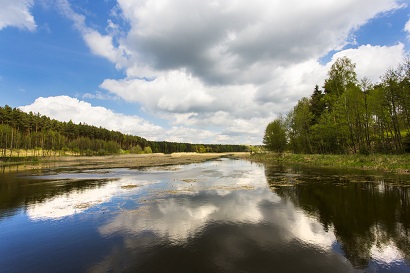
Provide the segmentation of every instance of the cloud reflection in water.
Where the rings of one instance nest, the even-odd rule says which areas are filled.
[[[191,260],[191,269],[200,266],[206,271],[236,271],[244,269],[242,262],[254,269],[261,265],[259,259],[263,260],[264,266],[275,266],[287,271],[290,267],[297,271],[308,268],[318,271],[329,270],[333,272],[357,272],[353,265],[344,255],[344,251],[334,249],[340,243],[333,225],[323,226],[316,215],[297,206],[292,199],[282,197],[270,189],[267,183],[264,167],[244,161],[221,160],[198,164],[185,165],[178,168],[158,168],[141,171],[133,170],[112,170],[104,174],[97,175],[90,173],[71,175],[76,179],[93,177],[97,179],[118,179],[94,188],[86,188],[59,195],[28,207],[27,213],[31,219],[37,220],[58,219],[83,212],[92,207],[98,208],[105,204],[116,206],[116,210],[99,225],[98,232],[104,238],[122,238],[123,244],[114,246],[108,254],[90,268],[91,272],[116,270],[120,271],[124,269],[121,265],[127,264],[127,268],[138,269],[144,271],[144,266],[152,266],[146,270],[164,270],[156,261],[161,260],[177,269],[164,268],[170,271],[180,271],[177,260],[181,255]],[[382,241],[381,245],[372,245],[370,254],[375,264],[380,266],[404,262],[404,256],[392,241],[386,242]],[[304,174],[289,174],[292,170],[287,168],[283,174],[277,173],[279,181],[282,174],[287,186],[289,177],[296,177],[302,182]],[[292,264],[289,257],[299,257],[299,264]],[[124,205],[124,200],[131,201],[131,206]],[[65,174],[54,178],[71,178]],[[207,265],[201,264],[204,260],[211,263]]]

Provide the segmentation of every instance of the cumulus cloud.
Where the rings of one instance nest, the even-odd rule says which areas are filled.
[[[149,140],[184,142],[192,142],[194,135],[196,143],[246,143],[242,137],[232,138],[228,138],[223,134],[208,130],[183,127],[184,126],[174,126],[170,128],[166,128],[159,126],[147,121],[140,117],[121,114],[103,107],[93,106],[90,103],[66,96],[45,97],[41,97],[35,100],[32,104],[20,107],[21,111],[38,113],[45,115],[57,120],[67,122],[71,120],[75,123],[83,123],[122,132],[122,133],[135,135],[143,137]]]
[[[337,58],[341,57],[346,56],[352,60],[356,65],[356,71],[359,79],[366,77],[374,82],[378,82],[380,80],[380,76],[390,68],[394,68],[398,66],[403,60],[406,53],[405,52],[404,46],[401,42],[396,45],[390,46],[378,46],[364,45],[359,47],[355,49],[349,49],[336,53],[333,57],[331,63],[333,63]]]
[[[90,51],[110,61],[126,73],[123,79],[105,79],[99,87],[120,98],[140,105],[145,112],[168,122],[169,126],[177,135],[168,139],[188,139],[192,142],[199,142],[200,132],[207,136],[201,138],[229,142],[261,143],[264,129],[267,123],[280,114],[286,114],[303,96],[310,96],[316,84],[322,85],[330,67],[337,57],[347,56],[357,63],[358,78],[366,76],[375,82],[390,67],[394,67],[405,57],[404,45],[382,46],[365,45],[350,49],[342,49],[351,42],[355,30],[373,18],[402,7],[401,0],[364,0],[356,1],[316,0],[305,2],[296,0],[282,1],[255,0],[251,2],[230,0],[221,1],[179,0],[174,1],[148,0],[135,1],[119,0],[101,33],[87,25],[85,16],[74,11],[67,0],[55,0],[59,12],[72,21],[74,26],[81,34]],[[333,51],[337,52],[328,64],[322,64],[317,60]],[[192,137],[178,134],[182,129],[193,132]],[[102,97],[97,94],[88,94],[84,97]]]
[[[149,138],[150,139],[155,139],[158,134],[163,133],[163,128],[150,123],[137,116],[129,116],[114,112],[103,107],[93,106],[90,103],[66,96],[58,96],[45,98],[41,97],[37,99],[30,105],[20,107],[21,110],[27,112],[41,113],[42,114],[58,120],[67,122],[71,120],[75,123],[85,123],[90,125],[99,126],[112,130],[116,130],[128,134],[132,134]]]
[[[30,8],[33,6],[34,0],[4,0],[1,2],[0,15],[0,30],[6,27],[11,26],[29,30],[32,31],[36,30],[36,24],[33,16],[30,12]]]
[[[107,34],[102,34],[86,26],[84,16],[74,12],[67,0],[57,0],[60,12],[73,21],[75,27],[83,34],[83,38],[93,53],[106,58],[116,64],[118,68],[125,68],[128,78],[156,78],[174,72],[184,70],[205,85],[222,85],[263,84],[271,80],[278,68],[286,69],[291,66],[317,59],[331,51],[340,49],[347,44],[353,31],[375,16],[401,7],[399,0],[325,1],[317,0],[306,3],[295,0],[283,2],[258,0],[254,1],[200,1],[182,0],[165,2],[160,0],[146,1],[137,1],[119,0],[116,10],[129,25],[131,29],[125,34],[111,29],[120,27],[108,19]],[[116,33],[121,33],[120,37],[114,37]]]
[[[163,73],[152,81],[138,78],[129,78],[118,80],[108,79],[103,82],[100,87],[128,101],[138,102],[149,112],[159,117],[170,120],[171,123],[176,125],[206,127],[217,127],[228,135],[240,134],[262,139],[263,130],[268,122],[280,114],[286,113],[304,96],[309,96],[313,91],[314,86],[323,84],[331,65],[338,57],[347,56],[357,64],[356,68],[359,79],[365,76],[376,82],[383,73],[390,67],[396,67],[399,62],[403,60],[405,53],[403,43],[392,46],[375,46],[367,45],[354,49],[343,50],[334,55],[332,60],[327,64],[323,65],[314,59],[284,67],[275,67],[270,73],[270,79],[261,84],[250,83],[244,84],[208,85],[185,70]]]
[[[242,108],[249,107],[250,100],[255,88],[251,85],[239,85],[207,86],[199,79],[184,71],[170,71],[169,73],[165,73],[152,80],[141,79],[137,78],[118,80],[105,80],[101,85],[101,87],[129,101],[140,102],[150,110],[154,111],[180,113],[187,113],[192,112],[199,113],[231,110],[233,104],[238,108]],[[224,99],[229,96],[229,100]]]
[[[305,3],[290,1],[281,3],[262,1],[253,1],[251,6],[247,1],[188,1],[184,0],[168,2],[158,1],[145,1],[133,2],[122,0],[118,3],[123,16],[130,24],[130,31],[119,42],[129,58],[127,63],[120,62],[127,72],[127,78],[119,80],[107,79],[102,83],[101,87],[129,101],[138,102],[150,112],[160,116],[167,115],[175,124],[220,126],[225,128],[234,123],[245,123],[259,119],[258,126],[265,126],[263,117],[270,119],[289,110],[301,97],[310,95],[315,85],[322,84],[331,64],[321,65],[317,60],[331,50],[341,49],[349,40],[352,32],[375,16],[400,7],[400,3],[396,1],[358,1],[330,2],[316,1]],[[377,47],[367,46],[340,52],[336,57],[346,54],[357,62],[359,76],[365,75],[372,79],[377,79],[386,67],[396,64],[403,52],[403,44],[391,47]],[[356,57],[363,55],[362,59]]]
[[[318,57],[327,52],[344,46],[351,31],[363,24],[376,15],[398,7],[397,1],[325,1],[310,1],[305,3],[297,0],[283,2],[258,0],[251,3],[247,1],[197,1],[183,0],[167,2],[159,1],[141,1],[135,2],[120,0],[118,2],[125,18],[130,22],[131,28],[127,36],[121,42],[132,57],[138,60],[139,56],[144,56],[144,63],[148,62],[156,71],[185,68],[206,83],[242,83],[267,81],[270,77],[270,71],[277,66],[285,66]],[[146,75],[133,75],[130,70],[129,76],[148,76]]]

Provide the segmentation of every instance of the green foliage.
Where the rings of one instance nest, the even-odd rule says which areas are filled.
[[[410,57],[396,69],[389,69],[381,78],[381,84],[375,85],[366,77],[359,82],[355,71],[355,65],[347,56],[339,59],[332,65],[324,84],[324,94],[316,86],[310,98],[302,98],[287,116],[286,121],[287,125],[286,131],[289,141],[289,149],[295,153],[346,154],[354,154],[359,153],[365,155],[373,153],[401,153],[409,151],[409,138],[404,136],[404,132],[410,132]],[[271,143],[265,134],[264,143]]]
[[[206,153],[207,150],[204,145],[197,145],[196,148],[196,152],[199,153]]]
[[[333,94],[339,96],[345,92],[347,86],[351,85],[355,85],[357,82],[357,76],[355,70],[355,65],[350,59],[346,57],[341,57],[343,58],[338,58],[335,62],[331,67],[328,73],[328,79],[325,80],[325,86],[324,84],[326,94]]]
[[[131,147],[129,151],[131,154],[141,154],[143,151],[141,147],[142,146],[137,145],[132,147]]]
[[[286,133],[286,128],[284,122],[280,119],[275,119],[275,120],[267,125],[265,132],[263,142],[268,150],[270,151],[274,151],[276,152],[281,153],[285,150],[287,142]]]
[[[316,85],[313,93],[311,96],[309,103],[309,110],[312,116],[311,124],[313,125],[317,123],[320,117],[325,110],[327,108],[323,99],[324,95],[320,89],[319,91],[319,87],[320,86]]]
[[[251,154],[258,154],[263,152],[263,146],[249,146],[249,150]]]
[[[84,123],[76,124],[71,121],[67,122],[60,122],[38,114],[26,113],[16,108],[13,109],[7,105],[4,107],[0,107],[0,157],[19,155],[22,149],[27,153],[29,150],[34,152],[33,156],[37,156],[64,155],[70,154],[91,156],[94,155],[104,155],[124,153],[130,152],[135,154],[156,152],[161,153],[186,152],[197,152],[197,145],[186,143],[162,142],[151,142],[138,136],[126,135],[116,131],[112,131],[99,127],[91,126]],[[199,152],[243,152],[248,150],[247,146],[243,145],[229,145],[201,144]]]
[[[311,153],[312,149],[311,141],[311,125],[314,118],[314,114],[310,110],[311,106],[307,98],[302,98],[298,103],[288,115],[290,145],[291,149],[297,153]]]
[[[185,152],[197,152],[197,145],[201,145],[205,148],[206,152],[224,153],[229,152],[248,152],[249,150],[247,146],[243,145],[233,145],[211,144],[194,144],[188,143],[166,142],[149,142],[149,145],[154,153],[162,153]]]

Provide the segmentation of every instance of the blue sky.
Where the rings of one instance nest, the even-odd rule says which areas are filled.
[[[386,69],[397,66],[410,50],[410,10],[407,1],[392,0],[328,1],[325,6],[322,1],[248,1],[219,1],[181,0],[169,1],[153,0],[149,1],[113,0],[98,1],[76,0],[2,0],[4,8],[0,12],[0,104],[41,113],[60,120],[69,120],[102,126],[154,140],[182,141],[188,142],[260,144],[267,123],[281,113],[286,114],[301,97],[310,95],[315,85],[322,85],[329,67],[337,57],[348,56],[356,63],[359,78],[365,76],[376,82]]]

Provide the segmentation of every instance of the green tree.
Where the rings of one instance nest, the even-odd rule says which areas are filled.
[[[205,153],[206,151],[206,150],[205,146],[201,144],[202,145],[197,145],[196,148],[196,152],[199,153]]]
[[[286,148],[287,142],[286,132],[287,132],[285,124],[282,118],[278,118],[273,121],[267,125],[264,136],[263,142],[268,150],[270,151],[274,151],[280,153],[284,152],[285,148]]]
[[[325,111],[326,107],[326,106],[323,99],[324,95],[320,89],[319,91],[319,87],[320,86],[316,85],[313,94],[311,95],[310,102],[310,109],[309,109],[313,116],[311,121],[312,125],[317,124],[321,115]]]
[[[382,88],[384,96],[384,105],[387,109],[390,117],[389,123],[392,134],[392,140],[396,151],[400,151],[402,149],[401,132],[401,126],[400,117],[402,110],[400,103],[400,93],[399,76],[394,69],[389,69],[382,77]]]
[[[326,94],[334,94],[337,96],[339,96],[345,92],[346,88],[349,84],[357,84],[357,76],[355,70],[355,65],[348,57],[344,56],[345,57],[338,58],[335,62],[331,67],[328,73],[328,79],[326,79],[324,85]]]
[[[311,126],[314,116],[310,110],[310,104],[308,98],[302,98],[298,103],[288,115],[289,131],[290,146],[295,153],[312,153],[311,138]]]
[[[365,77],[361,80],[360,85],[361,91],[363,92],[364,108],[364,129],[365,147],[366,151],[370,151],[371,147],[370,134],[371,119],[369,101],[369,94],[373,88],[373,85],[371,81],[366,77]]]
[[[364,135],[365,129],[364,130],[365,118],[364,95],[360,89],[358,85],[353,84],[349,84],[346,88],[345,92],[341,95],[337,102],[340,112],[338,123],[339,124],[345,125],[348,130],[348,135],[344,137],[346,137],[346,142],[348,146],[349,151],[355,153],[359,150],[364,150],[365,143],[364,139]]]

